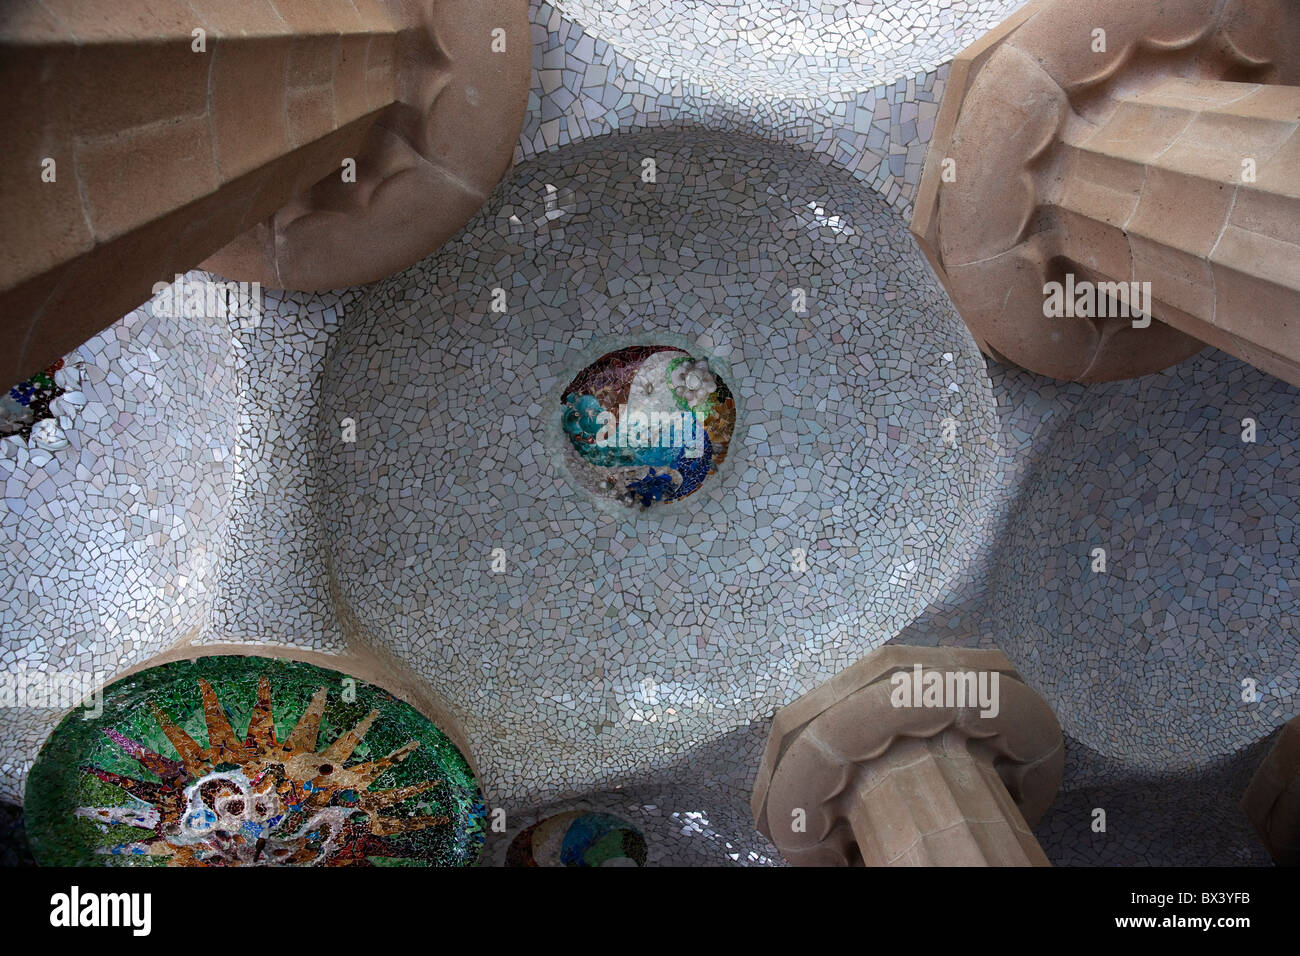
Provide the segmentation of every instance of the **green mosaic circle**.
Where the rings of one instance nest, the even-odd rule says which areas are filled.
[[[214,656],[162,665],[125,678],[104,689],[101,714],[87,707],[67,715],[44,744],[27,781],[25,809],[32,852],[41,865],[468,865],[476,862],[484,839],[484,809],[478,784],[463,755],[443,732],[413,708],[379,688],[343,674],[301,662],[245,656]]]

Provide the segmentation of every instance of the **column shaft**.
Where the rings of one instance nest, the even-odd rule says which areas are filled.
[[[1202,341],[1241,356],[1285,379],[1300,381],[1300,125],[1300,87],[1171,78],[1118,97],[1106,120],[1095,126],[1068,125],[1063,134],[1056,186],[1045,198],[1060,224],[1057,271],[1077,270],[1076,279],[1110,283],[1149,283],[1153,301],[1146,306],[1163,322]]]
[[[864,767],[846,814],[866,866],[915,866],[938,865],[983,866],[1048,866],[1048,861],[997,774],[968,751],[964,735],[949,732],[935,738],[903,740],[882,757]]]

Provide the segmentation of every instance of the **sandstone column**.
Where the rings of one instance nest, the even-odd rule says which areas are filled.
[[[776,714],[752,801],[758,827],[796,865],[1049,866],[1031,830],[1059,789],[1063,766],[1063,735],[1045,701],[1022,683],[1001,651],[889,646],[881,648]]]
[[[1296,717],[1283,726],[1279,737],[1252,779],[1241,801],[1242,809],[1251,821],[1275,863],[1280,866],[1300,866],[1300,717]]]
[[[1172,0],[1159,4],[1134,4],[1116,0],[1037,0],[955,60],[926,162],[912,229],[984,351],[1039,373],[1080,381],[1101,381],[1143,374],[1180,361],[1210,343],[1296,385],[1300,378],[1300,7],[1282,0]],[[1093,315],[1044,315],[1045,285],[1065,282],[1101,290]],[[1119,314],[1119,295],[1150,292],[1145,308],[1155,321]]]
[[[8,158],[0,192],[6,227],[0,232],[0,314],[6,339],[0,385],[17,381],[63,354],[150,297],[154,285],[203,262],[223,275],[272,287],[313,290],[354,285],[390,274],[430,253],[470,217],[510,165],[526,103],[531,59],[526,0],[248,0],[159,0],[95,3],[84,0],[12,0],[0,9],[0,82],[8,92],[0,111]],[[344,160],[355,160],[355,181],[345,174]]]

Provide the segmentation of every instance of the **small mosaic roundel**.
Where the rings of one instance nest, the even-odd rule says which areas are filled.
[[[571,867],[646,866],[647,848],[643,834],[628,822],[614,815],[594,812],[570,811],[549,817],[521,831],[512,841],[507,853],[507,866],[524,867]]]
[[[375,686],[302,662],[241,656],[217,656],[160,665],[107,686],[98,705],[74,710],[54,729],[33,766],[26,787],[27,826],[33,854],[42,865],[468,865],[476,861],[484,840],[484,807],[475,777],[456,745],[418,711]]]
[[[598,497],[643,509],[684,498],[698,491],[726,458],[736,419],[734,395],[708,359],[671,346],[634,346],[605,354],[578,374],[562,393],[561,421],[568,440],[568,464],[581,485]]]

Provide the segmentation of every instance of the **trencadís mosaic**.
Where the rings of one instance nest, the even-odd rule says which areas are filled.
[[[648,846],[641,831],[624,819],[608,813],[575,811],[569,811],[553,815],[521,831],[510,844],[506,860],[508,867],[573,867],[646,866]]]
[[[25,803],[32,851],[43,865],[461,865],[475,862],[483,841],[484,808],[474,774],[451,740],[413,708],[380,689],[333,671],[298,662],[239,656],[222,656],[165,664],[122,679],[106,688],[98,705],[69,713],[47,741],[29,776]]]
[[[562,426],[569,440],[569,465],[581,485],[599,497],[614,499],[629,507],[649,508],[656,504],[682,499],[696,492],[725,459],[737,414],[732,394],[708,359],[671,346],[634,346],[605,354],[578,374],[565,390],[562,408]]]

